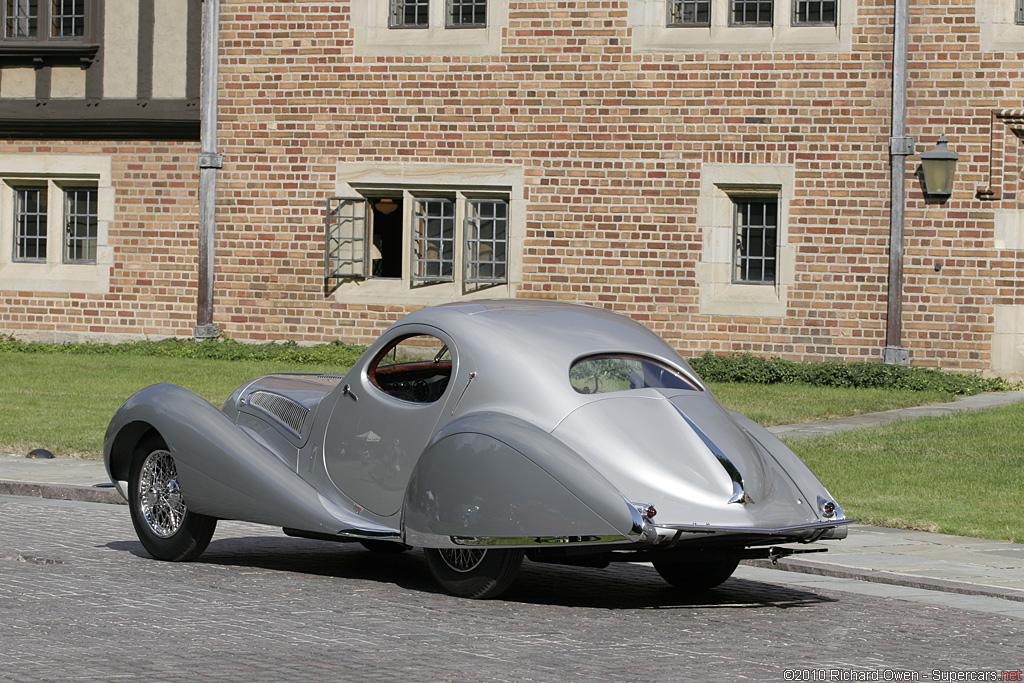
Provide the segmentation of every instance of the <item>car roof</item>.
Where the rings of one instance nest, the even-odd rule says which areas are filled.
[[[689,369],[673,348],[656,334],[631,318],[598,307],[555,301],[520,299],[497,299],[455,303],[420,310],[405,317],[399,324],[414,323],[436,326],[451,335],[460,346],[466,346],[474,355],[486,357],[497,353],[518,355],[527,351],[566,368],[578,358],[601,353],[617,352],[647,355]]]
[[[679,368],[692,377],[697,377],[681,357],[660,337],[631,318],[598,307],[543,300],[483,300],[421,309],[400,320],[391,331],[407,325],[436,327],[455,341],[460,366],[478,378],[448,419],[456,419],[461,414],[476,411],[497,411],[518,416],[548,431],[573,410],[588,402],[601,399],[603,395],[583,395],[574,390],[569,381],[569,369],[577,359],[600,354],[619,353],[652,357]]]

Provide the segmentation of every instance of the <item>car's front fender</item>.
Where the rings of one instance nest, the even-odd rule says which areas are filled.
[[[470,415],[449,425],[437,435],[416,464],[406,495],[403,519],[403,534],[407,544],[429,547],[479,545],[513,547],[536,547],[540,545],[633,542],[642,539],[647,529],[637,513],[616,488],[573,451],[547,433],[519,419],[494,413]]]
[[[223,413],[200,396],[172,384],[157,384],[142,390],[128,399],[115,414],[105,435],[104,456],[110,478],[121,488],[128,478],[131,462],[141,441],[150,434],[158,435],[173,456],[182,493],[188,508],[198,513],[224,519],[236,519],[320,533],[372,537],[397,536],[396,531],[361,517],[349,507],[327,499],[290,469],[280,458],[250,436]]]

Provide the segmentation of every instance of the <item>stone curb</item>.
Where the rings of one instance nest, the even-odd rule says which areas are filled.
[[[845,578],[863,581],[967,595],[982,596],[1024,602],[1024,591],[927,577],[914,576],[881,571],[847,567],[840,565],[820,563],[789,559],[783,559],[774,564],[769,560],[747,560],[743,563],[755,567],[837,578]]]
[[[0,480],[0,494],[72,501],[114,504],[127,504],[114,487],[96,487],[60,484],[43,484],[4,480]]]

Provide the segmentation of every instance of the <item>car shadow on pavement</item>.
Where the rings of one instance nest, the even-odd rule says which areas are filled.
[[[732,578],[713,590],[688,592],[668,585],[650,565],[618,563],[602,569],[556,565],[524,561],[517,580],[497,601],[554,606],[606,609],[664,609],[693,607],[710,608],[788,609],[837,602],[835,598],[804,590],[763,582]],[[291,572],[312,578],[319,577],[385,584],[412,591],[441,594],[441,590],[431,577],[422,551],[416,549],[402,553],[371,552],[357,543],[336,543],[277,536],[217,538],[195,563],[232,567],[257,568],[277,572]],[[138,541],[119,541],[105,544],[109,548],[153,561]]]

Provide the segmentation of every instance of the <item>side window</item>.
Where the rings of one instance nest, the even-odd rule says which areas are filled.
[[[386,347],[371,364],[367,373],[371,383],[386,394],[401,400],[417,403],[433,403],[443,396],[450,380],[452,369],[452,358],[449,350],[443,341],[430,335],[421,334],[401,337]]]
[[[643,388],[656,388],[694,390],[701,390],[698,386],[674,369],[653,359],[630,355],[612,355],[608,354],[582,358],[575,362],[570,369],[569,376],[570,383],[576,392],[584,395],[622,391]]]

